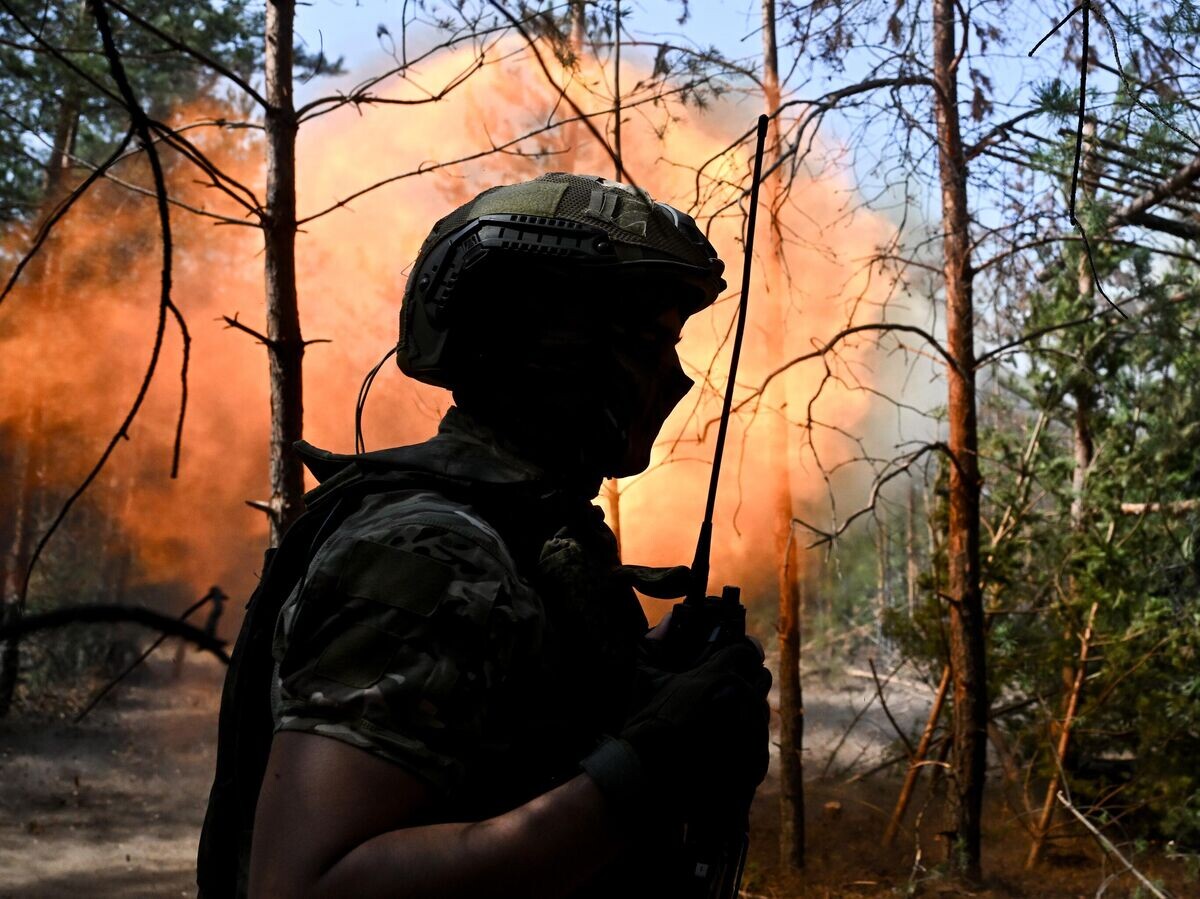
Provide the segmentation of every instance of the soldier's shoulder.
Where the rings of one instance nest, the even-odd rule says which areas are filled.
[[[470,495],[451,497],[433,488],[410,488],[367,495],[355,511],[346,517],[328,538],[321,552],[327,565],[339,566],[364,553],[361,544],[384,546],[450,565],[464,576],[479,576],[483,571],[500,569],[515,574],[516,566],[501,533],[480,514],[470,502]]]

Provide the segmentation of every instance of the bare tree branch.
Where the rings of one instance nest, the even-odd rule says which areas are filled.
[[[166,183],[160,159],[151,134],[149,120],[139,103],[129,82],[113,39],[103,0],[88,0],[100,34],[111,72],[121,92],[123,104],[131,115],[132,127],[146,151],[158,196],[158,209],[162,250],[162,267],[157,322],[151,355],[135,398],[128,412],[97,461],[82,482],[66,500],[47,529],[38,540],[27,565],[16,605],[19,612],[24,610],[32,574],[45,548],[74,505],[96,479],[122,439],[127,437],[129,428],[139,412],[157,368],[164,340],[168,313],[174,318],[180,330],[183,343],[181,374],[182,388],[180,411],[177,421],[171,471],[171,478],[177,477],[181,446],[182,431],[187,401],[187,376],[190,348],[190,336],[182,316],[171,297],[173,248]]]
[[[570,95],[564,91],[562,95],[563,99],[610,158],[615,167],[625,172],[624,181],[636,188],[637,184],[624,168],[621,158],[605,137]],[[524,39],[548,82],[552,85],[556,83],[534,39],[525,28],[523,23],[497,0],[489,0],[490,5],[500,13]]]
[[[83,196],[90,188],[120,157],[132,139],[134,132],[131,128],[111,155],[96,167],[87,178],[71,191],[69,195],[61,201],[39,227],[32,244],[16,265],[0,294],[0,304],[6,299],[15,286],[27,264],[34,258],[49,237],[53,229],[69,211],[77,200]]]
[[[103,0],[107,4],[115,9],[125,17],[161,40],[169,46],[192,57],[207,67],[234,83],[260,106],[264,108],[268,105],[266,100],[256,91],[250,83],[235,73],[219,61],[186,43],[168,34],[150,22],[138,15],[116,0]]]
[[[892,332],[911,333],[920,337],[939,354],[951,368],[958,370],[958,364],[948,351],[934,336],[924,329],[913,325],[885,323],[868,323],[847,327],[838,332],[816,350],[795,357],[767,374],[758,387],[734,405],[733,411],[737,412],[758,397],[762,395],[767,387],[774,379],[800,363],[825,356],[847,337],[864,332]],[[706,434],[707,428],[710,422],[705,427]]]

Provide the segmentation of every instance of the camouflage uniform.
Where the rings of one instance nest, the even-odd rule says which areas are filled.
[[[430,820],[477,820],[509,810],[577,775],[579,762],[606,732],[615,732],[630,710],[635,687],[638,644],[647,627],[640,605],[618,570],[615,541],[586,492],[556,490],[543,473],[504,448],[494,433],[453,408],[434,439],[421,447],[371,454],[377,462],[388,453],[414,449],[439,462],[447,475],[528,487],[536,511],[477,509],[471,498],[416,488],[372,494],[322,543],[304,578],[285,603],[276,627],[276,730],[309,732],[337,739],[398,764],[433,787],[441,798]]]

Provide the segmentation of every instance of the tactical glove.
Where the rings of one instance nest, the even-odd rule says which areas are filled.
[[[682,819],[715,806],[730,807],[745,806],[766,773],[769,755],[769,710],[765,698],[772,682],[757,645],[744,638],[709,652],[695,667],[681,672],[658,672],[653,676],[656,688],[645,705],[630,716],[617,738],[608,738],[580,764],[597,784],[619,816],[631,820],[659,817]]]

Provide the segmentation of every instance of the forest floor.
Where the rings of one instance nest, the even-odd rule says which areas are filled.
[[[147,671],[123,684],[78,726],[70,720],[90,691],[81,689],[56,698],[57,707],[23,711],[0,724],[0,898],[65,897],[96,899],[193,896],[195,849],[211,776],[221,669],[205,657],[192,655],[182,680],[170,678],[172,652],[151,659]],[[1033,875],[1022,870],[1029,839],[1006,807],[990,795],[985,838],[985,886],[968,891],[954,886],[944,875],[945,841],[936,835],[945,828],[941,797],[918,791],[907,821],[922,813],[921,838],[907,828],[891,850],[881,849],[881,835],[899,786],[902,765],[855,783],[846,783],[852,770],[864,770],[894,751],[895,733],[875,701],[844,740],[848,726],[875,691],[869,676],[853,667],[837,675],[805,677],[808,868],[801,876],[782,875],[777,867],[777,780],[773,769],[759,792],[752,815],[752,844],[743,897],[856,897],[973,895],[983,897],[1133,897],[1137,885],[1131,875],[1114,877],[1114,865],[1083,836],[1056,842],[1043,865]],[[1149,846],[1135,856],[1138,867],[1181,897],[1200,896],[1195,870]],[[888,707],[901,726],[912,732],[927,713],[930,690],[899,675],[888,685]]]

